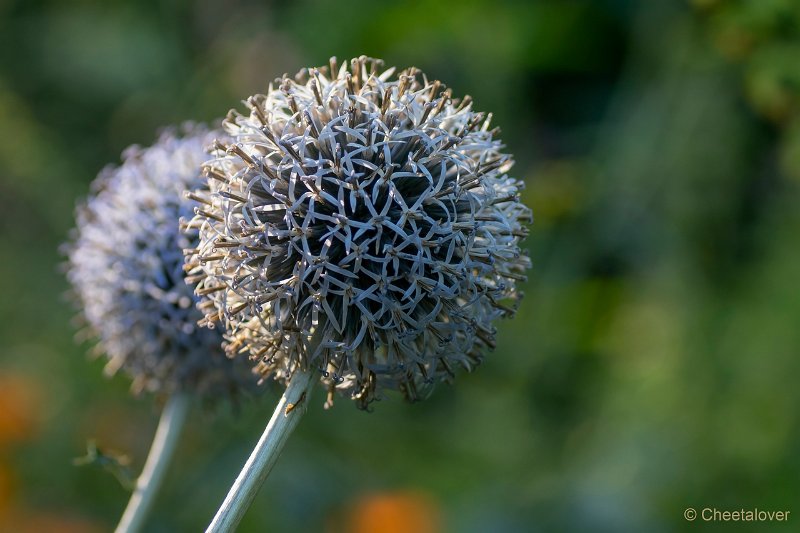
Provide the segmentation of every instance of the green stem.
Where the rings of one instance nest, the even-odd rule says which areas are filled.
[[[123,515],[114,533],[135,533],[141,530],[154,501],[177,444],[178,438],[184,425],[190,405],[190,398],[183,393],[177,393],[171,396],[164,407],[150,450],[143,469],[136,482],[135,488]]]
[[[205,533],[231,532],[235,530],[275,463],[289,436],[297,424],[305,408],[303,404],[313,384],[313,371],[297,371],[291,379],[265,430]]]

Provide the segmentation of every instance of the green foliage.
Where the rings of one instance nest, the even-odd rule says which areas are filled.
[[[780,128],[779,149],[781,153],[779,161],[785,174],[800,180],[800,138],[797,133],[800,123],[800,64],[797,60],[800,49],[800,4],[792,0],[749,0],[741,1],[723,0],[717,1],[695,0],[709,28],[712,39],[720,50],[729,58],[742,64],[747,98],[756,111],[776,123]]]
[[[91,440],[87,442],[86,455],[79,457],[73,459],[73,465],[81,467],[87,466],[100,468],[113,475],[122,486],[127,490],[132,490],[135,485],[135,476],[130,469],[130,459],[126,456],[98,448],[96,441]]]

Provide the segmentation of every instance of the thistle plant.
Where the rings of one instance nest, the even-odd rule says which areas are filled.
[[[222,339],[220,330],[197,327],[196,321],[203,316],[195,307],[197,298],[184,278],[182,249],[191,245],[193,237],[179,232],[179,218],[193,209],[183,197],[184,189],[201,184],[200,165],[207,157],[204,147],[211,139],[209,131],[196,126],[187,126],[183,138],[172,131],[165,132],[151,148],[130,147],[123,155],[122,166],[106,168],[93,183],[91,196],[76,211],[77,226],[71,242],[67,245],[68,263],[67,275],[88,331],[98,341],[95,351],[109,358],[105,370],[110,375],[122,370],[133,379],[133,392],[147,391],[168,398],[146,464],[117,531],[134,531],[140,528],[166,467],[187,413],[190,395],[213,401],[233,397],[245,382],[244,364],[227,359],[220,346]]]
[[[186,230],[199,231],[199,245],[187,251],[187,270],[196,283],[205,326],[224,325],[227,355],[247,354],[262,377],[286,383],[286,394],[209,530],[232,530],[256,493],[302,410],[297,409],[317,380],[328,390],[328,407],[338,391],[364,408],[394,389],[410,400],[423,399],[437,382],[451,380],[459,369],[472,370],[495,344],[494,319],[513,315],[521,294],[516,287],[530,264],[519,245],[532,214],[518,199],[522,183],[507,174],[513,163],[491,126],[491,115],[473,110],[471,98],[453,99],[451,91],[412,67],[396,74],[393,68],[382,70],[380,61],[361,57],[339,66],[333,57],[328,67],[305,69],[296,76],[279,78],[266,93],[246,99],[247,113],[230,112],[222,125],[226,137],[214,143],[211,160],[203,165],[208,182],[190,195],[197,201],[196,215],[185,223]]]

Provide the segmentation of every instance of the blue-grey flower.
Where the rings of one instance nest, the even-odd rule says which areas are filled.
[[[198,287],[206,324],[225,323],[228,355],[247,351],[262,375],[285,381],[299,368],[318,368],[331,396],[338,389],[365,407],[385,389],[396,389],[412,400],[423,397],[437,380],[453,378],[458,368],[472,369],[495,344],[494,319],[512,315],[520,295],[517,287],[530,263],[519,245],[532,214],[518,199],[522,183],[507,174],[513,163],[490,124],[491,116],[473,110],[470,97],[452,99],[450,90],[411,67],[395,76],[395,69],[380,70],[381,61],[360,57],[346,64],[301,71],[295,78],[279,78],[266,94],[249,97],[247,115],[231,111],[222,125],[228,139],[218,141],[205,168],[208,184],[194,193],[197,214],[187,226],[200,231],[200,245],[188,254],[187,269],[200,279]]]
[[[193,288],[185,282],[183,249],[192,246],[191,238],[179,232],[179,216],[192,214],[192,207],[183,192],[202,184],[200,165],[208,158],[204,148],[214,137],[203,128],[187,125],[184,138],[167,130],[151,148],[130,147],[123,155],[122,166],[105,168],[92,185],[91,195],[76,211],[77,225],[71,242],[67,245],[68,275],[84,322],[98,342],[96,349],[108,357],[106,372],[112,374],[122,369],[133,378],[133,390],[167,393],[184,390],[199,394],[208,399],[230,395],[244,377],[242,365],[227,358],[221,348],[221,331],[196,326],[202,315],[197,309]]]

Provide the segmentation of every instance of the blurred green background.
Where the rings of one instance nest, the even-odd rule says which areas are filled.
[[[58,249],[73,224],[73,208],[99,170],[131,143],[150,144],[158,128],[188,119],[213,120],[284,72],[368,53],[400,67],[415,65],[495,115],[537,218],[526,244],[534,263],[518,318],[500,323],[499,346],[478,371],[439,388],[427,402],[410,405],[391,397],[366,415],[344,400],[325,412],[318,394],[240,531],[434,531],[485,532],[586,531],[690,531],[715,525],[684,521],[684,508],[791,510],[789,524],[745,525],[745,529],[798,530],[800,482],[800,202],[800,4],[794,0],[629,1],[601,0],[349,2],[139,1],[2,0],[0,9],[0,531],[110,531],[129,494],[104,470],[71,465],[89,439],[130,456],[134,471],[140,469],[159,415],[152,398],[131,398],[126,378],[103,379],[101,361],[87,361],[87,346],[76,344]],[[261,431],[280,393],[274,387],[235,416],[195,409],[147,531],[198,531],[207,524]]]

